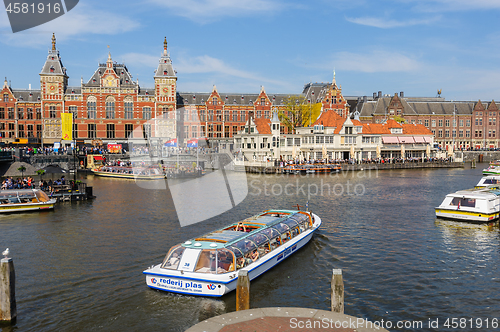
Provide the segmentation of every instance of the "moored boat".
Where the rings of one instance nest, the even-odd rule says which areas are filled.
[[[94,175],[105,177],[121,178],[126,179],[149,180],[155,180],[164,179],[165,175],[159,167],[152,166],[146,167],[117,166],[104,166],[92,171]]]
[[[458,191],[447,195],[441,204],[441,205],[435,208],[437,218],[451,219],[469,222],[483,223],[495,221],[500,217],[500,186],[490,186],[482,189],[471,189]]]
[[[50,198],[44,191],[37,189],[9,189],[0,191],[0,213],[9,213],[53,209],[56,202],[56,198]]]
[[[174,246],[170,249],[162,263],[145,270],[146,284],[151,288],[176,293],[214,297],[218,297],[235,290],[239,270],[247,270],[250,280],[259,276],[279,263],[306,244],[321,224],[321,219],[311,212],[290,210],[268,210],[260,214]]]
[[[498,165],[490,165],[488,168],[484,169],[483,168],[482,174],[485,175],[500,175],[500,166]]]
[[[485,188],[492,185],[500,185],[500,175],[490,175],[482,177],[478,183],[474,188],[477,189]]]

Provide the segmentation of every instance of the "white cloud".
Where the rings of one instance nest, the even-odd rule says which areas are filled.
[[[137,53],[127,53],[121,56],[117,56],[121,59],[120,61],[126,64],[134,64],[134,66],[141,66],[150,67],[156,69],[159,62],[159,60],[161,55],[159,52],[157,56],[152,55]]]
[[[426,25],[438,21],[441,17],[437,17],[422,19],[413,19],[401,21],[390,19],[378,17],[364,17],[352,18],[346,17],[346,20],[352,23],[369,26],[386,29],[388,28],[405,27],[419,25]]]
[[[277,85],[285,85],[286,83],[276,80],[268,79],[250,72],[234,68],[232,66],[228,65],[221,60],[205,55],[201,56],[190,58],[183,57],[179,59],[179,62],[175,64],[175,68],[181,73],[191,74],[196,73],[196,74],[209,73],[246,79],[261,83],[271,83]]]
[[[496,0],[475,0],[473,1],[467,0],[406,0],[401,0],[401,2],[406,3],[415,3],[414,9],[424,12],[452,11],[479,10],[500,9],[500,1]]]
[[[405,55],[394,52],[380,51],[375,51],[365,54],[359,54],[348,52],[340,52],[333,55],[333,63],[327,67],[330,68],[342,68],[342,70],[368,73],[383,72],[410,72],[418,70],[421,66],[419,62]]]
[[[55,32],[58,41],[62,41],[77,36],[81,37],[90,34],[97,34],[112,35],[133,30],[139,27],[139,23],[133,19],[110,12],[106,12],[92,7],[84,3],[80,2],[75,8],[64,15],[42,25],[20,32],[13,34],[6,33],[2,35],[0,42],[11,45],[22,46],[39,46],[48,44],[46,36],[49,33]],[[44,38],[39,37],[44,34]]]
[[[248,16],[257,13],[272,13],[283,9],[286,5],[276,0],[189,0],[148,0],[151,2],[162,7],[170,9],[177,15],[202,23],[212,21],[221,17],[231,17]]]

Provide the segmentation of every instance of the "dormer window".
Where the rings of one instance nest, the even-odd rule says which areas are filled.
[[[128,83],[129,83],[129,80],[127,78],[125,82]]]
[[[121,71],[121,75],[124,75],[124,71]]]
[[[167,63],[167,60],[164,60],[164,63]]]
[[[99,71],[98,74],[101,75],[101,71]]]
[[[75,91],[73,89],[71,93],[74,94],[75,94]]]
[[[92,81],[93,81],[94,84],[96,81],[95,77]]]
[[[149,95],[149,92],[147,91],[144,93],[147,95]]]
[[[167,71],[168,70],[164,70],[163,74],[166,75],[168,74]]]
[[[193,96],[193,100],[196,98],[194,94]]]
[[[52,66],[51,65],[50,70],[51,73],[55,71],[54,67]]]
[[[55,60],[55,56],[54,58],[52,55],[51,60]]]

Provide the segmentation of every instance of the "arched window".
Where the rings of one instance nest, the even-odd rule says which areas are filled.
[[[107,97],[105,106],[106,108],[106,119],[114,119],[115,117],[115,101],[113,97]]]
[[[129,96],[124,99],[124,113],[125,111],[124,118],[127,119],[133,119],[133,101],[132,97]]]
[[[87,99],[87,111],[88,119],[96,119],[96,100],[97,100],[95,96],[89,96]]]

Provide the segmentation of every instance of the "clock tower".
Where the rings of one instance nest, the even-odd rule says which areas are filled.
[[[162,121],[158,121],[158,130],[157,135],[166,139],[174,138],[176,135],[176,84],[177,80],[176,73],[173,68],[171,59],[167,51],[167,41],[165,36],[164,43],[164,49],[154,76],[155,84],[155,92],[156,114],[156,119],[162,119]]]
[[[53,143],[61,140],[61,118],[60,114],[64,109],[64,95],[68,82],[68,77],[66,73],[66,69],[62,64],[59,53],[56,49],[56,41],[55,34],[52,35],[52,48],[50,49],[45,63],[40,74],[41,94],[42,121],[43,129],[43,143]]]

